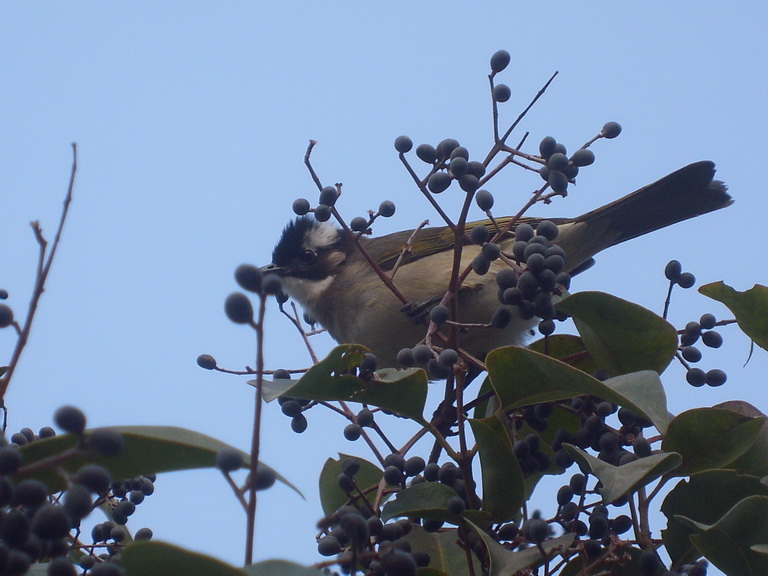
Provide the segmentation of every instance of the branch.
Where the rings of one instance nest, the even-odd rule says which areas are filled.
[[[35,221],[30,224],[40,248],[39,256],[33,293],[29,305],[26,318],[21,330],[8,367],[4,375],[0,380],[0,406],[4,408],[4,399],[12,377],[18,364],[19,360],[28,340],[32,324],[40,299],[45,288],[45,284],[56,252],[72,198],[77,167],[77,143],[72,143],[73,158],[68,187],[66,196],[64,200],[59,224],[51,248],[46,257],[47,242],[43,236],[39,223]],[[2,429],[5,431],[5,424]]]

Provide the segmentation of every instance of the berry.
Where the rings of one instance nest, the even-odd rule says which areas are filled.
[[[689,272],[683,272],[677,280],[677,284],[682,288],[686,289],[690,288],[694,285],[696,280],[694,275]]]
[[[217,366],[216,359],[212,356],[207,354],[203,354],[197,357],[197,365],[204,369],[209,370],[214,370]]]
[[[95,429],[88,434],[87,443],[88,446],[97,452],[105,456],[117,456],[123,452],[124,443],[122,435],[113,428],[104,427]]]
[[[650,550],[645,550],[640,554],[639,561],[640,571],[643,576],[653,576],[658,569],[660,563],[658,557],[654,551]]]
[[[438,325],[442,324],[448,320],[450,316],[450,311],[446,306],[442,305],[436,305],[431,309],[430,314],[430,321]]]
[[[459,146],[459,142],[452,138],[446,138],[437,145],[436,150],[438,158],[445,159],[449,158],[454,149]]]
[[[273,486],[276,481],[276,472],[271,468],[264,466],[259,466],[257,470],[255,485],[257,491],[265,490]]]
[[[550,171],[547,181],[551,189],[555,192],[559,194],[563,194],[567,189],[568,183],[568,179],[562,172],[558,171]]]
[[[540,543],[544,541],[549,534],[549,526],[545,520],[538,518],[534,518],[525,523],[528,526],[524,526],[524,530],[526,530],[528,538],[533,542]]]
[[[707,346],[711,348],[718,348],[723,344],[723,339],[721,335],[715,331],[711,330],[702,334],[702,342]]]
[[[650,442],[646,438],[642,436],[637,436],[634,440],[632,444],[633,450],[636,455],[640,457],[646,457],[651,455],[652,450]]]
[[[470,241],[474,244],[478,245],[482,245],[487,242],[490,237],[490,230],[484,225],[477,225],[472,228],[470,232]]]
[[[358,232],[362,232],[366,230],[368,226],[368,219],[363,217],[358,216],[352,219],[350,223],[350,227],[352,231]]]
[[[435,163],[437,159],[437,153],[436,149],[432,146],[428,144],[422,144],[416,147],[416,154],[419,159],[426,163],[431,164]]]
[[[621,132],[622,128],[620,124],[616,122],[611,121],[604,124],[601,132],[602,136],[608,139],[612,139],[618,136]]]
[[[77,576],[77,571],[71,561],[66,557],[60,556],[55,558],[52,558],[48,565],[46,572],[47,576]]]
[[[509,52],[505,50],[497,50],[492,56],[490,60],[490,66],[493,73],[498,73],[504,70],[508,65],[510,63],[511,57]]]
[[[74,476],[74,481],[86,487],[96,494],[104,494],[109,490],[111,482],[111,476],[107,469],[102,466],[95,464],[87,464],[82,466]]]
[[[437,194],[444,192],[451,184],[451,177],[447,173],[443,172],[436,172],[430,176],[427,184],[428,188],[432,193]]]
[[[397,362],[403,366],[409,367],[414,365],[416,362],[413,356],[412,350],[409,348],[402,348],[397,354]]]
[[[511,90],[508,85],[504,84],[499,84],[494,87],[493,92],[493,99],[498,102],[502,103],[508,101],[511,96]]]
[[[257,267],[249,264],[240,264],[235,271],[235,278],[237,283],[244,289],[258,294],[261,291],[262,273]]]
[[[672,260],[666,265],[664,273],[666,278],[672,282],[677,282],[680,277],[682,273],[682,266],[680,262],[676,260]]]
[[[494,243],[489,242],[484,244],[482,248],[481,253],[484,257],[491,261],[498,259],[501,253],[501,249],[499,245]]]
[[[381,554],[381,565],[386,576],[416,576],[418,569],[416,562],[411,554],[397,549],[395,549],[386,554]]]
[[[686,376],[686,380],[691,386],[698,387],[703,386],[706,382],[706,373],[702,369],[698,368],[692,368],[687,371]]]
[[[551,221],[547,220],[543,220],[537,225],[536,230],[536,235],[544,236],[547,240],[551,241],[556,239],[559,233],[559,227]]]
[[[334,206],[335,203],[338,198],[339,194],[337,188],[334,186],[326,186],[321,189],[319,200],[319,204],[326,205],[330,207]]]
[[[468,161],[459,156],[452,159],[449,165],[449,169],[454,178],[458,178],[467,174],[468,170]]]
[[[711,313],[707,313],[702,315],[699,322],[702,328],[709,330],[715,327],[717,321],[715,316]]]
[[[378,360],[374,354],[370,353],[366,353],[361,361],[360,365],[360,369],[366,371],[375,372],[377,368]]]
[[[298,414],[292,418],[291,423],[291,429],[296,433],[303,433],[307,429],[308,423],[306,417],[302,414]]]
[[[62,506],[57,506],[49,503],[40,507],[35,513],[31,522],[31,528],[34,534],[44,540],[56,540],[64,538],[70,534],[71,522],[66,512]]]
[[[565,154],[558,152],[556,152],[550,156],[547,161],[547,167],[551,170],[557,171],[561,171],[567,167],[569,163],[569,160]]]
[[[45,426],[40,429],[38,433],[39,438],[42,439],[53,437],[57,434],[56,433],[54,429],[48,426]]]
[[[466,174],[459,178],[459,184],[462,190],[469,192],[473,192],[478,189],[480,184],[477,176],[470,174]]]
[[[448,511],[456,515],[461,515],[465,510],[466,506],[464,500],[458,496],[454,496],[448,499],[447,506]]]
[[[329,220],[332,214],[331,207],[325,204],[319,203],[314,210],[314,217],[317,221],[321,222],[325,222]]]
[[[491,260],[486,257],[482,252],[473,259],[471,264],[473,271],[477,274],[482,276],[488,272],[491,264]]]
[[[387,200],[382,202],[379,207],[378,211],[381,216],[387,218],[393,216],[396,210],[396,205],[392,202]]]
[[[86,420],[84,413],[78,408],[71,406],[64,406],[59,408],[58,408],[54,414],[54,423],[60,428],[66,432],[81,435],[85,428]]]
[[[482,177],[485,173],[486,169],[482,162],[476,161],[470,161],[468,164],[468,174],[477,177],[478,179]]]
[[[450,367],[457,363],[459,359],[459,355],[455,350],[451,349],[444,349],[439,353],[438,358],[438,363],[442,366],[446,367]]]
[[[419,345],[415,346],[412,350],[413,357],[416,363],[421,364],[426,364],[429,360],[433,358],[433,354],[431,348],[423,343]]]
[[[302,413],[302,407],[301,403],[294,399],[286,399],[280,406],[281,412],[285,415],[292,418]]]
[[[701,351],[697,348],[693,346],[688,346],[683,348],[681,352],[684,359],[689,362],[695,363],[700,361],[702,357]]]
[[[457,146],[451,151],[450,156],[451,161],[457,158],[461,158],[467,161],[469,160],[469,152],[466,147],[461,146]]]
[[[225,473],[233,472],[243,467],[244,463],[244,459],[241,453],[235,449],[225,448],[216,453],[215,464],[216,468]]]
[[[12,446],[3,446],[0,450],[0,474],[5,475],[12,475],[18,470],[21,464],[21,454],[17,448]]]
[[[346,439],[350,441],[356,441],[361,436],[362,432],[362,427],[357,424],[352,423],[346,426],[343,431],[343,434]]]
[[[319,554],[326,557],[335,555],[340,553],[342,548],[337,538],[329,535],[330,536],[325,536],[319,539],[317,549]]]
[[[47,501],[48,493],[48,487],[42,482],[35,479],[24,479],[16,487],[13,503],[31,508],[37,508]]]
[[[152,530],[148,528],[144,527],[136,531],[134,535],[134,540],[149,540],[152,538],[153,534]]]
[[[291,379],[291,375],[287,370],[283,369],[278,369],[274,371],[273,375],[273,379],[277,380],[280,379],[290,380]]]
[[[282,289],[282,279],[276,275],[272,274],[265,277],[262,284],[262,291],[268,295],[274,295],[278,300],[283,302],[287,300],[287,296],[284,296]]]
[[[541,157],[547,159],[554,154],[556,150],[557,142],[555,138],[550,136],[547,136],[541,140],[539,146],[539,150]]]
[[[229,320],[238,324],[247,324],[253,322],[253,308],[251,302],[244,293],[236,292],[229,295],[225,301],[225,312]]]
[[[713,369],[706,372],[706,381],[707,385],[713,387],[717,387],[722,385],[726,382],[727,378],[726,374],[723,370],[719,369]]]
[[[398,467],[394,466],[387,466],[384,470],[383,476],[388,485],[397,486],[401,484],[403,479],[403,473]]]
[[[294,213],[300,216],[306,215],[310,210],[310,204],[308,200],[304,198],[299,198],[294,201],[292,205],[292,209]]]
[[[573,154],[571,158],[571,162],[576,166],[581,167],[591,165],[595,160],[595,155],[591,150],[582,148],[578,150]]]
[[[486,212],[490,210],[493,206],[494,202],[494,196],[487,190],[483,189],[477,191],[475,198],[476,203],[480,209]]]
[[[10,326],[13,322],[14,317],[13,315],[13,311],[10,307],[5,304],[0,304],[0,328],[4,328]]]
[[[402,154],[409,152],[413,148],[413,143],[410,137],[403,135],[396,137],[394,142],[394,146],[396,151]]]
[[[424,471],[426,465],[424,459],[419,456],[415,456],[406,460],[404,464],[403,470],[408,477],[413,477],[419,474]]]
[[[505,290],[508,288],[512,288],[517,285],[518,277],[517,273],[513,269],[509,268],[503,268],[496,276],[496,281],[497,285],[500,289]]]

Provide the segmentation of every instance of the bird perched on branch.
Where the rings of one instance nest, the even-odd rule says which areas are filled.
[[[714,163],[704,160],[683,168],[620,199],[575,218],[553,218],[539,231],[541,219],[523,217],[508,231],[491,243],[499,249],[484,247],[511,218],[468,223],[462,246],[461,267],[474,266],[457,292],[458,322],[479,325],[460,330],[458,346],[479,359],[496,347],[521,344],[534,322],[533,318],[554,314],[554,306],[538,293],[556,293],[552,281],[567,282],[567,274],[588,267],[593,256],[604,249],[673,224],[726,207],[733,202],[724,183],[714,180]],[[405,302],[425,309],[439,302],[447,291],[454,262],[455,233],[449,226],[405,231],[378,237],[355,237],[350,232],[305,215],[289,223],[274,249],[272,263],[261,270],[282,277],[284,291],[301,305],[337,342],[363,344],[378,356],[380,366],[395,366],[398,351],[425,339],[425,322],[416,322],[403,311]],[[393,283],[401,297],[385,284],[358,247],[357,242],[383,272],[389,276],[399,259]],[[545,266],[540,268],[540,257],[529,258],[534,251],[542,254]],[[527,248],[536,242],[544,247]],[[483,264],[484,252],[491,253]],[[402,252],[407,242],[410,250]]]

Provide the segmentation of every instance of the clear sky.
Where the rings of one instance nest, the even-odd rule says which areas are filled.
[[[232,273],[239,263],[266,264],[295,197],[317,194],[302,162],[308,139],[318,140],[313,163],[325,183],[344,182],[341,212],[350,218],[391,198],[399,211],[380,231],[410,228],[432,215],[400,165],[391,142],[406,133],[418,144],[453,136],[480,158],[491,144],[487,59],[499,48],[510,50],[513,61],[500,80],[512,86],[512,99],[502,107],[502,120],[510,122],[556,69],[560,75],[520,127],[531,132],[530,151],[545,134],[576,148],[614,119],[625,127],[619,139],[596,144],[597,163],[581,173],[568,198],[535,214],[569,217],[597,207],[695,160],[713,159],[736,201],[731,208],[624,245],[599,257],[597,266],[573,283],[576,290],[606,290],[660,312],[665,294],[664,264],[675,257],[703,283],[722,279],[742,290],[768,281],[764,271],[768,241],[763,153],[757,148],[766,132],[768,91],[765,32],[768,8],[760,3],[577,3],[459,2],[448,0],[439,3],[261,2],[5,3],[0,8],[0,135],[0,193],[4,216],[0,234],[0,286],[12,294],[8,302],[21,315],[30,293],[38,248],[27,223],[38,218],[50,238],[55,228],[68,177],[71,141],[79,143],[80,167],[71,214],[29,344],[7,398],[11,430],[49,425],[54,408],[70,402],[84,408],[92,424],[164,424],[188,427],[247,449],[254,396],[245,379],[203,371],[194,364],[197,354],[208,353],[233,370],[254,362],[253,334],[223,317],[223,300],[236,287]],[[315,482],[324,459],[342,450],[368,456],[363,446],[343,440],[341,419],[312,410],[307,433],[295,436],[275,404],[267,407],[263,458],[305,491],[307,502],[280,485],[261,496],[256,556],[315,561],[314,523],[320,516]],[[242,560],[244,522],[235,500],[215,470],[161,476],[155,495],[139,507],[131,527],[150,526],[159,537],[238,563]],[[691,389],[677,366],[664,374],[672,412],[742,397],[765,409],[766,352],[758,349],[748,365],[749,341],[726,328],[724,348],[706,352],[702,367],[726,369],[730,380],[720,389]],[[269,314],[268,367],[300,367],[308,361],[297,336],[277,314]],[[728,316],[722,306],[692,291],[677,294],[670,319],[679,327],[705,312]],[[515,210],[537,182],[521,171],[512,171],[493,189],[499,209]],[[0,332],[0,351],[9,357],[15,336],[8,330]],[[331,340],[320,336],[317,350],[328,351]]]

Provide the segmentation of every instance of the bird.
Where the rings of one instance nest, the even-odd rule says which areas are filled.
[[[396,267],[393,283],[413,309],[426,308],[438,302],[446,294],[454,259],[455,233],[449,226],[402,231],[376,237],[361,236],[356,240],[350,231],[305,215],[288,223],[274,249],[271,263],[260,269],[266,274],[276,274],[281,278],[284,292],[295,301],[339,343],[361,344],[372,351],[381,366],[396,366],[398,351],[424,341],[427,323],[404,312],[408,308],[380,278],[357,246],[357,241],[384,272],[390,275]],[[733,202],[724,183],[714,179],[716,165],[709,161],[700,161],[684,167],[615,201],[574,218],[547,218],[557,226],[557,236],[553,242],[565,252],[564,271],[571,273],[587,268],[596,254],[608,248],[684,220],[724,208]],[[501,270],[509,267],[509,258],[493,260],[486,274],[469,273],[457,294],[458,322],[479,325],[460,331],[458,342],[461,349],[481,360],[492,349],[510,345],[523,345],[531,333],[535,319],[521,318],[514,306],[509,306],[511,321],[502,328],[488,325],[495,311],[501,307],[496,279]],[[470,265],[482,248],[467,237],[463,239],[462,269]],[[510,255],[515,241],[514,228],[497,241],[502,253]],[[515,223],[537,226],[543,219],[523,217]],[[479,225],[493,226],[489,220],[466,223],[466,233]],[[502,217],[495,222],[501,227],[511,219]]]

